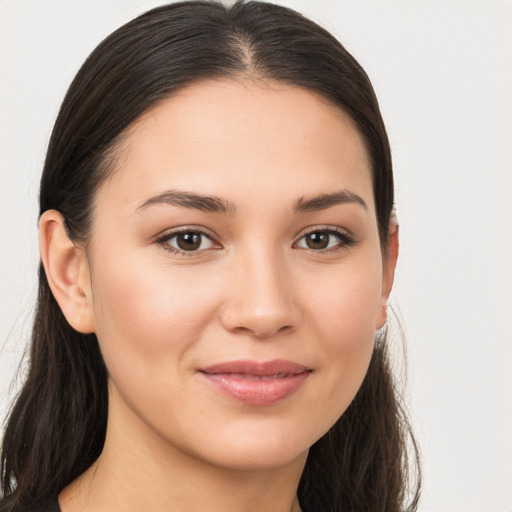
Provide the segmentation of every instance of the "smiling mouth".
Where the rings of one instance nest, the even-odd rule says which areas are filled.
[[[250,380],[269,380],[280,379],[290,377],[297,374],[283,373],[279,373],[271,375],[258,375],[239,373],[226,373],[223,375],[228,375],[229,377]],[[208,374],[211,375],[216,375],[214,374]]]
[[[296,393],[313,371],[302,365],[289,361],[275,360],[264,363],[260,363],[253,361],[238,361],[223,363],[200,369],[199,373],[203,375],[207,382],[217,391],[247,405],[258,406],[265,406],[275,404]]]

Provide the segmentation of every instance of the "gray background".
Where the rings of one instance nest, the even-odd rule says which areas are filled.
[[[408,372],[407,395],[424,460],[424,493],[420,510],[431,512],[512,512],[512,400],[511,395],[512,285],[512,151],[512,1],[504,0],[282,0],[284,4],[303,12],[336,34],[367,70],[379,97],[392,144],[396,177],[398,212],[401,225],[401,253],[393,303],[405,327],[408,347]],[[27,338],[36,288],[37,250],[37,187],[49,134],[67,86],[88,53],[108,33],[141,12],[164,2],[135,0],[0,0],[0,348],[0,417],[5,416],[11,382]],[[401,364],[401,353],[397,349],[397,365]]]

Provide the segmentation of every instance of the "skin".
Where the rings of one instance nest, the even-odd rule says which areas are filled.
[[[350,118],[321,97],[300,88],[241,79],[201,82],[158,104],[131,127],[120,151],[116,170],[97,192],[90,242],[86,248],[76,247],[67,239],[59,212],[47,211],[41,218],[41,253],[52,290],[71,326],[82,332],[96,332],[109,374],[110,409],[105,449],[96,463],[59,495],[62,512],[112,510],[278,512],[300,510],[295,494],[310,446],[330,428],[351,402],[362,382],[370,360],[376,330],[384,325],[397,254],[397,232],[392,230],[387,254],[381,254],[369,164],[365,147]],[[197,368],[240,359],[267,361],[280,358],[305,365],[312,371],[297,392],[273,405],[251,406],[216,391]],[[230,204],[226,212],[210,212],[151,199],[169,190],[214,196]],[[365,205],[352,201],[306,211],[296,211],[297,202],[344,190],[360,198]],[[173,230],[183,227],[207,232],[198,250],[173,252],[178,246]],[[310,232],[323,233],[330,246],[325,250],[308,247]],[[339,230],[341,237],[325,230]]]

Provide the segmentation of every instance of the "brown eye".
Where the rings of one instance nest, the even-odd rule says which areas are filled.
[[[339,232],[335,230],[316,230],[318,231],[313,231],[302,236],[296,244],[296,247],[301,248],[318,251],[333,249],[340,247],[340,248],[351,244],[352,240],[347,234]]]
[[[178,247],[182,250],[188,251],[192,251],[197,250],[201,246],[202,236],[201,234],[194,232],[187,232],[185,233],[181,233],[176,236],[176,243]]]
[[[315,232],[309,234],[304,237],[307,247],[311,249],[325,249],[329,246],[329,242],[332,235],[326,232]]]
[[[191,231],[184,231],[169,235],[159,241],[177,252],[194,252],[213,248],[215,244],[212,239],[202,232],[190,230]]]

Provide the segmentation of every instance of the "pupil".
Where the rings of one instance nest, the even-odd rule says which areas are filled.
[[[307,246],[312,249],[324,249],[328,247],[329,239],[329,234],[324,232],[318,232],[307,235],[306,240]]]
[[[201,235],[197,233],[192,233],[182,233],[177,236],[177,243],[180,249],[187,251],[195,250],[199,248],[201,244]]]

